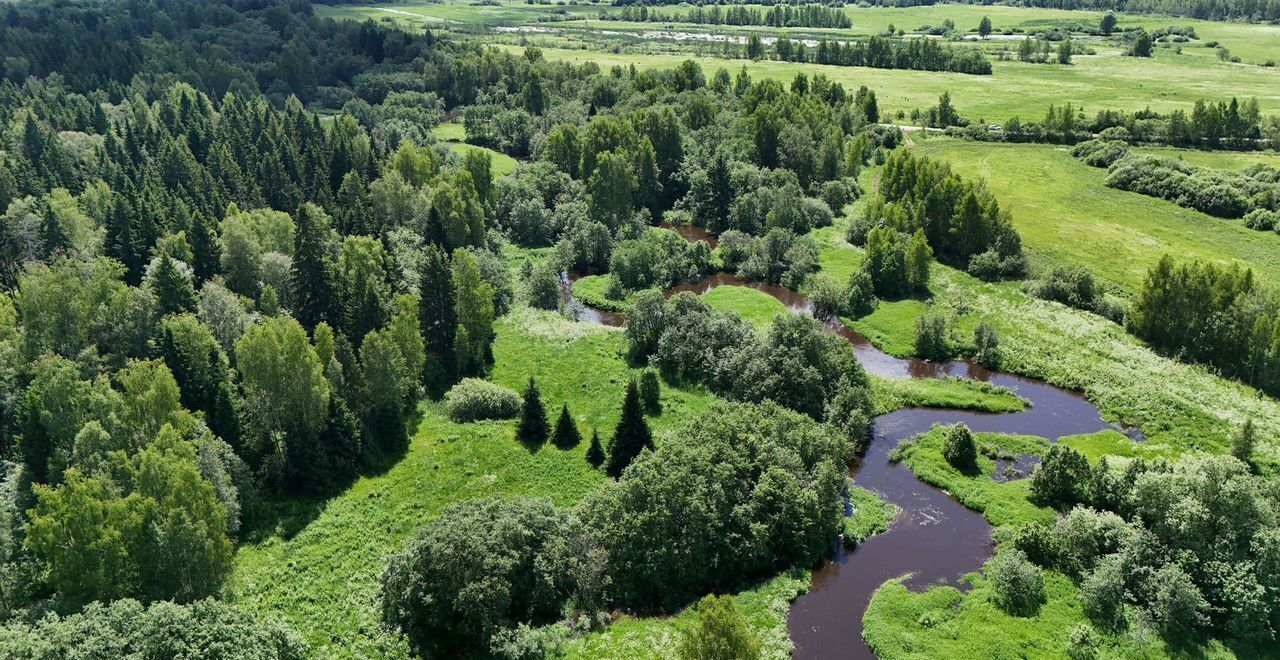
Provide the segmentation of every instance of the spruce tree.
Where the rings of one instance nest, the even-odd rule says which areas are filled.
[[[578,445],[581,440],[581,435],[574,421],[566,404],[564,404],[558,419],[552,442],[560,449],[569,449]]]
[[[1257,434],[1251,418],[1246,418],[1244,422],[1236,431],[1232,436],[1231,449],[1232,455],[1238,459],[1246,463],[1251,463],[1256,443],[1256,438]]]
[[[338,302],[336,268],[332,252],[332,235],[328,215],[315,204],[306,203],[300,206],[296,215],[296,226],[292,272],[292,280],[295,302],[293,306],[297,319],[308,329],[314,328],[317,323],[324,321],[336,326],[342,326]]]
[[[426,247],[419,286],[421,302],[419,309],[419,322],[427,358],[423,376],[424,384],[433,391],[444,391],[454,380],[457,372],[455,352],[455,344],[457,329],[456,297],[449,260],[444,251],[437,244]]]
[[[180,314],[194,310],[196,303],[196,296],[191,281],[178,268],[175,261],[166,254],[162,254],[152,276],[151,286],[156,298],[157,311],[161,317],[173,314]]]
[[[56,255],[66,251],[71,247],[70,239],[57,216],[51,204],[47,198],[40,201],[40,211],[42,225],[41,229],[45,255],[51,258]]]
[[[220,267],[221,251],[217,235],[211,219],[203,213],[198,213],[193,217],[190,234],[190,239],[193,257],[192,266],[197,283],[202,283],[217,273]]]
[[[593,429],[591,443],[585,457],[588,463],[594,467],[598,468],[605,462],[606,458],[599,437],[598,430]]]
[[[611,442],[607,469],[607,473],[616,480],[624,471],[644,449],[654,447],[650,430],[646,421],[637,384],[634,380],[629,382],[622,409],[622,414]]]
[[[532,445],[542,444],[548,439],[549,431],[545,408],[533,377],[530,377],[524,395],[522,410],[522,415],[517,427],[516,434],[517,439],[524,443]]]

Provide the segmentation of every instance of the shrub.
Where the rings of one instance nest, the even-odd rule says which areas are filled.
[[[641,372],[639,383],[640,396],[645,410],[648,414],[659,414],[661,410],[661,386],[658,374],[655,369],[649,368]]]
[[[1275,212],[1260,208],[1255,209],[1244,216],[1243,221],[1244,226],[1250,229],[1261,231],[1269,231],[1275,229],[1280,228],[1280,215]]]
[[[516,417],[521,412],[521,396],[514,390],[479,379],[467,378],[457,384],[447,392],[444,398],[446,412],[451,420],[462,423],[494,419],[508,419]]]
[[[1000,360],[999,342],[997,330],[990,322],[982,321],[974,328],[974,341],[975,347],[974,359],[981,364],[992,368],[998,367]]]
[[[1021,551],[1012,549],[997,554],[984,568],[985,577],[992,585],[996,605],[1008,613],[1017,616],[1027,616],[1034,615],[1044,600],[1044,585],[1042,571],[1029,561]]]
[[[280,624],[264,622],[226,603],[212,599],[201,600],[188,605],[160,602],[145,606],[135,600],[123,599],[107,603],[93,602],[78,613],[64,616],[52,613],[30,623],[16,620],[0,629],[0,657],[16,660],[39,660],[55,658],[163,658],[175,660],[201,660],[212,657],[235,658],[253,658],[259,660],[301,660],[309,656],[307,645],[298,634]]]
[[[748,627],[746,619],[735,606],[733,597],[709,595],[700,600],[696,608],[698,619],[697,625],[682,631],[677,656],[684,660],[752,660],[761,657],[761,645]]]
[[[402,552],[391,557],[382,575],[382,617],[387,624],[405,633],[422,652],[439,645],[449,651],[470,646],[486,647],[496,633],[525,622],[543,623],[555,620],[569,596],[577,563],[604,561],[597,552],[580,552],[578,525],[567,512],[557,509],[549,499],[496,499],[469,500],[450,507],[406,544]]]
[[[1123,629],[1125,621],[1124,613],[1126,578],[1119,555],[1104,559],[1085,577],[1080,586],[1080,597],[1086,614],[1095,625],[1105,630],[1117,631]]]
[[[1093,139],[1076,145],[1072,151],[1072,155],[1093,167],[1107,168],[1129,154],[1129,146],[1126,142],[1119,139]],[[1113,127],[1106,130],[1124,130],[1123,127]]]
[[[950,349],[947,337],[946,319],[942,315],[929,313],[917,318],[915,330],[916,334],[915,343],[916,352],[920,357],[939,360],[946,359],[950,354]]]
[[[1082,310],[1092,310],[1098,295],[1092,273],[1085,268],[1078,266],[1060,266],[1054,268],[1041,280],[1032,285],[1032,293],[1038,297],[1057,302]]]
[[[1046,504],[1061,507],[1067,507],[1086,499],[1087,491],[1091,474],[1087,459],[1080,453],[1066,446],[1054,444],[1040,465],[1036,466],[1031,479],[1030,489],[1033,500]]]
[[[943,456],[950,465],[962,471],[971,471],[976,469],[977,449],[972,433],[966,425],[961,423],[950,427],[945,430],[942,451]]]

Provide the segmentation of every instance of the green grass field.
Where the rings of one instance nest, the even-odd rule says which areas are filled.
[[[915,320],[926,311],[941,313],[962,330],[952,332],[961,345],[971,340],[972,327],[981,319],[991,322],[998,331],[1001,354],[1000,370],[1038,378],[1058,386],[1083,392],[1098,406],[1106,419],[1138,425],[1147,436],[1146,451],[1176,453],[1191,451],[1225,452],[1230,432],[1248,416],[1262,429],[1261,437],[1280,438],[1280,401],[1262,396],[1252,388],[1216,376],[1204,367],[1182,363],[1156,354],[1117,325],[1098,316],[1029,296],[1019,282],[985,283],[948,267],[935,264],[931,273],[931,298],[925,301],[904,301],[882,305],[872,314],[853,324],[883,349],[903,356],[912,354]],[[848,270],[861,261],[862,251],[833,236],[831,247],[823,256],[821,267]],[[1257,461],[1267,473],[1277,470],[1280,447],[1264,441]]]
[[[758,329],[766,329],[777,315],[787,313],[786,307],[774,297],[751,288],[738,286],[721,286],[702,295],[703,299],[714,308],[735,313]]]
[[[1280,70],[1220,62],[1213,58],[1159,49],[1154,59],[1121,57],[1115,49],[1101,49],[1096,56],[1079,56],[1072,66],[1030,64],[1018,62],[993,62],[994,75],[978,76],[950,73],[832,66],[771,61],[728,60],[716,57],[692,57],[682,54],[646,54],[543,48],[546,58],[578,63],[595,62],[603,68],[634,65],[645,68],[669,68],[686,59],[695,59],[709,75],[721,66],[735,72],[745,66],[751,77],[776,79],[789,83],[798,72],[820,73],[852,90],[864,84],[876,91],[883,118],[892,112],[934,106],[941,92],[949,91],[960,114],[975,120],[1003,121],[1015,116],[1031,121],[1043,118],[1050,104],[1072,103],[1091,114],[1103,109],[1133,111],[1148,108],[1164,112],[1179,108],[1189,111],[1197,99],[1226,100],[1233,96],[1245,98],[1256,97],[1264,113],[1280,112]],[[503,45],[505,49],[524,50],[521,46]]]
[[[432,135],[438,140],[443,143],[452,151],[460,156],[464,156],[468,151],[479,150],[490,152],[492,160],[492,170],[495,176],[501,177],[514,172],[520,163],[514,158],[504,153],[483,147],[465,143],[465,128],[460,122],[447,122],[436,126],[432,131]]]
[[[405,457],[384,473],[364,476],[344,492],[324,501],[294,501],[277,507],[288,514],[260,523],[237,552],[235,570],[225,589],[229,597],[252,610],[280,617],[298,629],[325,657],[406,657],[407,647],[380,630],[379,577],[386,558],[447,505],[466,499],[495,495],[551,497],[559,505],[571,505],[607,477],[584,462],[587,443],[566,452],[548,444],[533,453],[514,440],[514,421],[455,424],[444,417],[440,404],[428,403]],[[554,415],[566,401],[586,438],[595,428],[607,442],[618,418],[626,383],[634,374],[622,358],[624,339],[620,331],[568,321],[554,314],[521,309],[498,322],[493,381],[519,390],[531,375],[536,377],[548,408]],[[658,436],[703,413],[713,398],[704,392],[666,387],[663,394],[663,414],[650,420]]]
[[[1280,286],[1280,235],[1246,229],[1239,221],[1219,219],[1155,198],[1104,186],[1106,170],[1090,167],[1070,156],[1069,148],[1046,145],[1012,145],[979,143],[933,137],[916,146],[919,151],[951,163],[957,172],[969,178],[983,178],[1001,203],[1013,213],[1014,224],[1039,262],[1079,264],[1128,291],[1137,290],[1150,267],[1166,252],[1180,259],[1195,257],[1222,263],[1237,261],[1252,268],[1263,279]],[[1228,158],[1239,159],[1252,154],[1209,154],[1205,159],[1226,162]]]

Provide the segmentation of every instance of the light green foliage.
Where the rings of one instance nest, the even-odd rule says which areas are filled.
[[[780,301],[766,293],[747,287],[729,285],[718,287],[702,295],[703,299],[715,309],[733,313],[746,320],[758,329],[767,328],[777,316],[788,311]]]
[[[853,509],[853,515],[845,518],[843,527],[844,543],[851,548],[877,534],[887,531],[893,524],[900,512],[900,507],[883,500],[874,492],[851,484],[848,489],[850,504]]]
[[[490,345],[493,340],[494,305],[493,300],[494,288],[483,280],[476,257],[467,249],[459,249],[452,256],[452,273],[456,296],[455,306],[458,322],[458,329],[455,345],[458,363],[463,373],[476,374],[483,373],[487,365]]]
[[[131,599],[89,604],[82,612],[63,616],[52,613],[34,622],[15,621],[0,629],[0,655],[13,660],[38,660],[73,657],[81,654],[91,657],[163,657],[175,660],[203,660],[213,653],[225,658],[254,658],[258,660],[302,660],[308,656],[308,647],[295,632],[273,621],[261,621],[224,602],[208,598],[184,606],[168,602],[145,605]]]
[[[742,614],[738,610],[732,596],[705,596],[696,606],[697,626],[683,630],[677,656],[683,660],[755,660],[761,657],[760,644],[748,628]]]
[[[76,602],[127,597],[185,602],[214,594],[231,568],[232,547],[227,535],[227,515],[213,488],[196,470],[194,447],[180,439],[177,432],[166,425],[152,445],[131,456],[119,452],[110,456],[109,476],[86,476],[76,468],[67,470],[65,483],[59,487],[35,486],[37,501],[27,528],[27,546],[48,564],[50,580],[61,593]]]
[[[521,409],[521,400],[519,394],[509,388],[474,378],[466,378],[455,385],[445,394],[444,401],[445,409],[451,420],[461,423],[493,419],[507,419],[516,417]]]
[[[996,603],[1003,610],[1013,615],[1029,616],[1035,614],[1044,599],[1044,580],[1040,569],[1026,559],[1025,555],[1017,550],[1008,550],[999,553],[984,566],[984,575],[992,586]]]
[[[236,344],[236,364],[241,376],[247,407],[256,429],[267,437],[280,433],[292,447],[312,443],[325,426],[328,412],[330,389],[319,360],[302,327],[293,318],[268,318],[251,328]]]

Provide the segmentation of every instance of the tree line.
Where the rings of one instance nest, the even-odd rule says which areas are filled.
[[[777,4],[766,10],[744,6],[728,6],[723,8],[719,5],[695,6],[686,11],[665,13],[642,4],[633,4],[614,12],[600,11],[601,20],[637,22],[684,23],[715,25],[793,27],[849,28],[852,24],[843,8],[817,4]]]
[[[840,66],[857,66],[887,69],[901,69],[954,72],[977,75],[991,75],[991,64],[979,49],[951,47],[929,38],[895,39],[873,36],[864,41],[841,41],[822,38],[811,48],[801,41],[793,42],[784,35],[778,37],[773,46],[773,58],[781,61],[804,62]],[[745,56],[750,59],[765,59],[768,50],[758,35],[753,34],[748,37],[744,50]]]

